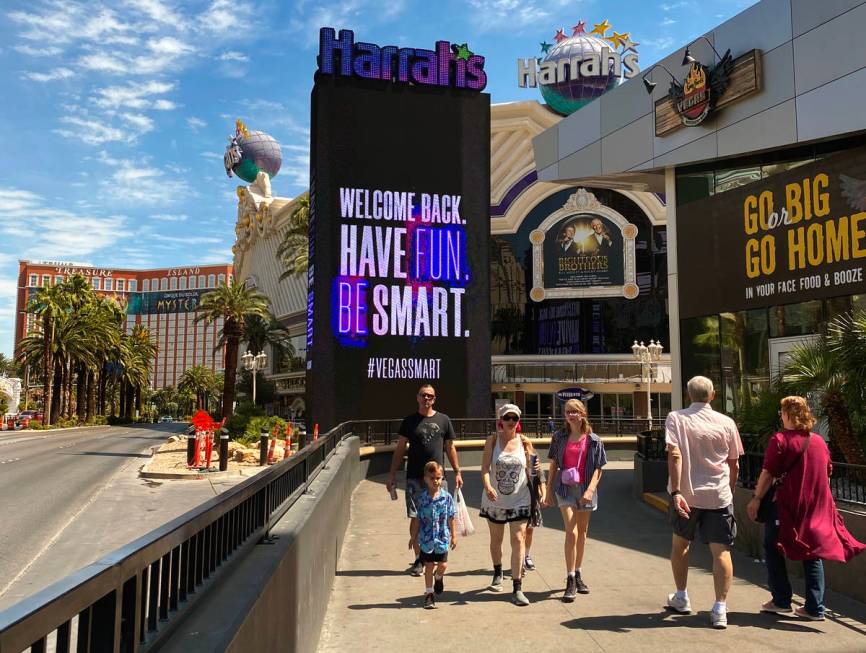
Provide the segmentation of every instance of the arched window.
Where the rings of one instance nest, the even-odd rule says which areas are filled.
[[[189,277],[189,288],[194,290],[197,286],[196,281],[196,275],[195,277],[194,275]]]
[[[144,279],[142,282],[142,291],[145,292],[149,292],[150,290],[150,283],[149,279]],[[130,283],[130,290],[133,290],[132,283]]]
[[[184,290],[188,289],[187,288],[187,277],[181,277],[179,281],[179,289]]]
[[[168,278],[164,277],[160,279],[160,290],[167,290],[168,288]]]
[[[208,277],[208,287],[211,288],[215,287],[215,275],[213,274],[209,274]]]
[[[218,283],[223,284],[221,283],[225,283],[225,274],[219,274],[218,277]]]
[[[176,290],[178,286],[178,278],[176,277],[171,277],[169,281],[169,288],[172,290]]]
[[[205,276],[201,274],[198,278],[198,287],[201,289],[206,287]]]

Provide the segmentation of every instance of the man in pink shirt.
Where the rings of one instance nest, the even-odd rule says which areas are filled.
[[[712,380],[697,375],[688,382],[687,389],[691,404],[688,408],[669,413],[665,426],[669,476],[668,490],[671,496],[669,519],[673,527],[671,563],[677,591],[668,596],[668,608],[680,613],[691,614],[691,608],[687,590],[689,544],[698,533],[711,550],[713,557],[713,572],[716,600],[711,612],[711,623],[714,628],[727,628],[726,599],[732,581],[733,569],[730,552],[736,535],[736,524],[733,511],[733,494],[739,470],[738,458],[744,453],[736,425],[732,419],[713,410],[710,404],[715,395]]]

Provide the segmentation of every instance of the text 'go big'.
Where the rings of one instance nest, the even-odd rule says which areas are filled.
[[[356,76],[362,78],[423,85],[462,88],[482,92],[487,82],[483,56],[472,54],[464,58],[453,52],[450,41],[437,41],[433,50],[387,46],[381,47],[375,44],[362,42],[355,43],[353,31],[341,29],[338,36],[333,28],[325,27],[320,29],[319,73],[329,75]]]

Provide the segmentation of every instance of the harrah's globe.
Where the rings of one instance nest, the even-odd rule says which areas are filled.
[[[271,179],[276,176],[280,169],[282,160],[280,145],[272,136],[260,131],[249,131],[238,138],[241,154],[241,159],[233,168],[233,172],[241,179],[249,183],[254,182],[259,172],[266,172]]]
[[[600,63],[599,74],[588,76],[569,74],[567,79],[557,79],[551,83],[539,82],[540,90],[545,101],[552,109],[561,114],[568,115],[615,87],[619,81],[619,76],[615,70],[615,61],[609,60],[602,65],[603,50],[609,50],[609,44],[599,38],[589,34],[581,34],[566,39],[555,45],[544,59],[543,63],[549,62],[561,68],[560,62],[566,61],[570,62],[576,58],[582,62],[597,58]]]

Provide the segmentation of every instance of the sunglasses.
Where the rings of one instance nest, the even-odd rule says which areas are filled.
[[[510,414],[501,418],[502,421],[512,422],[516,422],[519,421],[519,417],[515,415],[511,414]]]
[[[429,400],[433,400],[437,397],[433,394],[425,393],[420,393],[419,396],[420,398]]]

